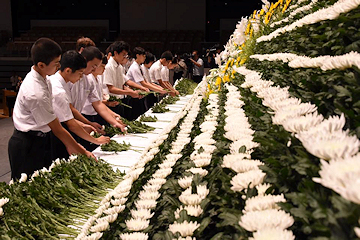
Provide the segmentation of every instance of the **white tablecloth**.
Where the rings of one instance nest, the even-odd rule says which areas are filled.
[[[131,145],[132,150],[125,151],[114,153],[116,152],[106,152],[102,151],[100,146],[93,151],[93,154],[97,157],[102,159],[109,163],[113,168],[115,170],[119,170],[123,172],[127,172],[133,164],[134,164],[138,161],[144,148],[156,139],[159,134],[171,121],[178,112],[183,109],[189,100],[191,99],[192,95],[188,95],[179,98],[181,99],[175,103],[165,106],[171,111],[164,113],[152,113],[151,108],[143,115],[150,116],[156,116],[158,120],[157,122],[146,122],[144,123],[155,128],[155,130],[151,132],[142,134],[142,133],[122,135],[116,135],[110,138],[120,143],[124,142],[132,144]]]

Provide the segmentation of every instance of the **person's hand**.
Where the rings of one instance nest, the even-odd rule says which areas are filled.
[[[86,150],[85,155],[89,158],[93,158],[96,162],[97,160],[97,159],[92,152],[90,152]]]
[[[179,91],[175,90],[175,94],[178,95],[180,94]]]
[[[82,126],[86,132],[90,133],[94,131],[95,133],[96,131],[96,129],[92,126],[88,124],[83,124]]]
[[[145,96],[140,94],[141,91],[140,90],[136,90],[136,92],[139,97],[138,98],[140,99],[145,98],[143,97]]]
[[[106,136],[100,136],[99,138],[95,138],[95,142],[94,143],[98,145],[105,144],[105,143],[109,143],[110,141],[110,137]]]
[[[148,92],[149,92],[151,91],[147,88],[145,87],[141,90]]]
[[[126,126],[126,123],[125,125],[121,119],[121,116],[115,113],[113,117],[114,117],[117,122]]]
[[[174,97],[175,95],[176,97],[176,93],[174,92],[170,92],[170,96]]]
[[[95,131],[103,135],[105,134],[105,132],[102,128],[102,127],[99,123],[95,122],[91,122],[91,126],[92,126],[97,130]]]
[[[110,107],[114,107],[120,104],[118,103],[120,102],[114,101],[107,101],[107,102],[106,106],[107,105]]]
[[[163,95],[164,95],[168,93],[165,89],[163,89],[158,92]]]
[[[136,91],[132,91],[129,95],[133,98],[140,98],[140,96],[138,92]]]
[[[127,129],[125,124],[117,123],[115,123],[114,126],[115,127],[119,128],[125,135],[127,133]]]

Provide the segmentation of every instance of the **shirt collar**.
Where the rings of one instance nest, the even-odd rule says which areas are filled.
[[[116,62],[114,58],[113,59],[112,55],[108,61],[110,64],[116,67],[119,67],[120,64]]]

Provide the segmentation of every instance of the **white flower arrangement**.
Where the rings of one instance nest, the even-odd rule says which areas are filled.
[[[129,220],[125,220],[126,225],[129,230],[134,231],[140,231],[145,229],[149,226],[150,222],[150,220],[146,220],[138,218],[139,219],[133,219],[133,218]]]
[[[174,234],[177,232],[179,232],[182,237],[192,236],[194,232],[194,231],[201,225],[196,222],[191,222],[193,221],[187,222],[189,221],[185,221],[181,223],[177,223],[171,224],[169,226],[169,231],[170,231]]]
[[[279,195],[258,195],[258,196],[247,199],[245,203],[244,213],[252,211],[259,211],[269,209],[280,209],[280,207],[275,203],[282,202],[286,202],[285,198],[284,198],[283,194]]]
[[[270,34],[259,37],[256,41],[259,42],[265,41],[269,41],[285,32],[288,32],[305,25],[313,24],[321,21],[328,20],[336,19],[341,14],[346,13],[358,7],[360,3],[360,0],[342,0],[337,2],[333,5],[329,7],[321,9],[311,14],[309,14],[291,24],[278,29],[274,31]]]
[[[335,69],[343,70],[349,68],[353,66],[360,67],[360,54],[356,52],[352,51],[343,55],[335,56],[328,56],[330,55],[316,57],[314,58],[304,56],[300,56],[295,54],[289,53],[261,54],[250,55],[250,58],[259,59],[257,60],[264,61],[264,60],[273,61],[280,60],[286,63],[288,63],[289,67],[296,68],[320,68],[324,71]]]
[[[124,233],[120,234],[120,238],[123,240],[147,240],[148,238],[148,234],[146,233],[138,232],[135,232],[131,233]]]
[[[295,236],[293,235],[292,231],[286,230],[279,228],[266,228],[257,231],[253,233],[253,237],[250,237],[249,240],[295,240]]]
[[[251,170],[247,172],[243,173],[239,173],[235,176],[234,176],[231,181],[232,187],[230,188],[234,191],[239,192],[243,190],[249,188],[247,187],[253,188],[258,185],[262,183],[264,179],[266,174],[260,170],[258,169],[256,170]]]
[[[203,211],[200,205],[186,205],[185,207],[181,206],[174,212],[175,216],[175,219],[179,219],[180,217],[180,215],[179,215],[182,210],[186,210],[188,215],[191,216],[197,217],[201,215],[203,212]]]
[[[282,210],[272,209],[268,209],[261,211],[253,211],[247,212],[242,216],[240,222],[239,220],[239,225],[248,231],[253,232],[263,229],[272,228],[278,228],[283,230],[293,225],[294,221],[293,217],[289,214]]]

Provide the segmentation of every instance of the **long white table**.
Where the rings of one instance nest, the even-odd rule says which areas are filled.
[[[143,115],[150,116],[156,116],[158,120],[157,122],[143,122],[146,124],[155,128],[155,130],[151,132],[147,133],[141,133],[122,135],[114,135],[111,139],[116,141],[120,143],[124,142],[128,144],[130,143],[133,150],[124,151],[115,153],[116,152],[106,152],[102,151],[100,146],[93,151],[93,154],[97,157],[102,159],[109,163],[113,168],[115,170],[119,170],[126,173],[130,168],[133,165],[138,161],[144,148],[153,142],[167,125],[168,125],[177,113],[182,110],[190,99],[191,99],[192,95],[185,96],[181,96],[179,101],[173,104],[170,104],[166,106],[170,111],[165,113],[152,113],[151,108]]]

